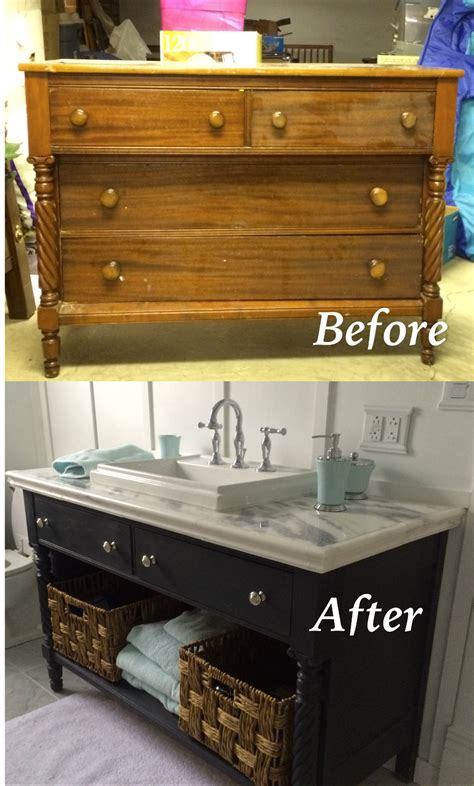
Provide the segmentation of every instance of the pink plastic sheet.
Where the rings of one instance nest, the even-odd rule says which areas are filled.
[[[244,21],[246,10],[247,0],[161,0],[161,26],[163,30],[177,30],[242,31],[244,27]]]

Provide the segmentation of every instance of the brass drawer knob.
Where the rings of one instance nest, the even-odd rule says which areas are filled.
[[[287,117],[284,113],[280,111],[275,111],[272,116],[272,123],[275,128],[280,129],[284,129],[287,124]]]
[[[81,108],[76,108],[71,112],[70,116],[70,121],[73,126],[78,127],[82,127],[86,125],[88,121],[88,115],[86,111]]]
[[[102,267],[102,274],[103,278],[107,281],[115,281],[119,279],[121,275],[121,268],[120,263],[115,261],[111,261]]]
[[[252,591],[249,595],[249,600],[250,604],[254,606],[258,606],[262,604],[266,601],[266,594],[262,591]]]
[[[100,197],[100,201],[103,207],[108,208],[112,208],[116,206],[119,201],[119,195],[116,190],[112,188],[108,188],[102,192]]]
[[[416,126],[417,122],[417,116],[415,113],[408,111],[401,113],[400,119],[401,125],[406,129],[412,129]]]
[[[41,529],[46,527],[50,524],[47,518],[37,517],[36,522],[37,527]]]
[[[209,123],[212,128],[217,129],[221,129],[225,123],[225,119],[223,114],[219,111],[212,111],[209,116]]]
[[[106,540],[103,544],[103,549],[106,553],[110,554],[113,551],[117,550],[117,546],[115,542],[115,541],[110,542]]]
[[[370,276],[374,279],[379,280],[384,278],[386,273],[386,266],[385,262],[379,259],[372,259],[369,263],[369,272]]]
[[[386,205],[389,199],[388,192],[384,189],[380,187],[374,187],[370,192],[370,198],[372,202],[376,206],[381,207]]]
[[[151,555],[150,556],[146,555],[142,555],[141,561],[142,565],[146,568],[150,568],[151,566],[156,564],[156,560],[155,556]]]

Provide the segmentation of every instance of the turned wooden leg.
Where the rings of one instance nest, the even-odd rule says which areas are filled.
[[[63,689],[62,672],[62,666],[56,662],[53,646],[51,621],[48,604],[48,600],[47,585],[52,581],[50,556],[49,551],[46,547],[38,544],[34,548],[34,556],[37,572],[37,583],[41,620],[44,635],[43,648],[43,654],[47,662],[47,666],[51,689],[55,692],[59,692]]]
[[[427,321],[427,328],[421,331],[421,359],[424,364],[431,366],[434,362],[434,349],[429,340],[429,331],[432,325],[442,318],[442,302],[438,283],[441,279],[445,204],[444,200],[445,184],[445,169],[450,160],[431,156],[428,163],[426,179],[427,196],[424,217],[424,247],[422,281],[423,321]]]
[[[36,227],[39,282],[41,290],[41,299],[38,311],[38,326],[43,334],[42,344],[43,348],[45,376],[49,378],[59,376],[59,319],[58,315],[60,279],[59,272],[59,244],[56,191],[55,162],[53,155],[39,157],[31,157],[27,160],[35,167],[37,200],[36,209]]]
[[[405,783],[412,783],[414,779],[417,754],[417,745],[411,745],[399,753],[396,758],[396,762],[395,773],[399,780]]]
[[[322,706],[323,674],[323,664],[318,660],[305,657],[290,650],[289,654],[296,659],[298,667],[297,678],[293,745],[292,786],[318,786],[318,775],[320,740],[320,729]]]
[[[53,378],[58,376],[60,369],[59,354],[60,356],[60,343],[59,330],[52,332],[43,332],[42,344],[44,360],[44,373],[47,378]]]

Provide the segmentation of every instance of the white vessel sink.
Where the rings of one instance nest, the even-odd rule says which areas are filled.
[[[316,473],[310,470],[277,466],[275,472],[257,472],[258,462],[248,462],[248,469],[231,469],[231,460],[225,458],[226,464],[217,466],[208,464],[209,456],[194,455],[170,459],[157,459],[148,461],[113,464],[101,464],[91,472],[91,486],[125,489],[152,496],[195,505],[218,511],[242,508],[273,501],[280,501],[315,491],[316,487]]]

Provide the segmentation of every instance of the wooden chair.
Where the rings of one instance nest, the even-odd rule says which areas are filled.
[[[333,45],[308,44],[310,45],[302,44],[285,45],[285,54],[289,54],[294,62],[307,63],[333,63]]]
[[[15,188],[11,178],[6,178],[5,183],[5,287],[9,318],[14,319],[28,319],[36,310],[27,257],[26,247],[23,237],[20,214],[16,199]]]

